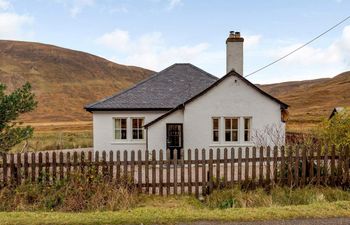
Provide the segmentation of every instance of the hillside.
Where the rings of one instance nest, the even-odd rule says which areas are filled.
[[[326,78],[313,80],[297,81],[265,85],[260,86],[262,89],[285,102],[291,106],[289,110],[290,114],[289,125],[293,128],[299,128],[303,129],[304,126],[309,126],[314,124],[329,116],[333,108],[337,106],[350,106],[350,72],[344,72],[332,78]]]
[[[96,56],[82,52],[62,48],[50,45],[36,43],[12,41],[0,41],[0,82],[4,83],[8,86],[8,90],[13,90],[28,81],[32,84],[35,93],[39,104],[37,109],[33,112],[24,116],[20,120],[33,122],[74,121],[84,121],[91,120],[91,114],[86,112],[82,106],[110,95],[148,77],[153,72],[142,68],[131,66],[120,65]]]

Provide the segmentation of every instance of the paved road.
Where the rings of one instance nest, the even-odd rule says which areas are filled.
[[[282,221],[273,221],[253,222],[219,222],[207,221],[203,221],[192,223],[190,224],[193,225],[350,225],[350,218],[331,218],[329,219],[301,219]],[[180,225],[184,225],[186,224],[182,224]]]

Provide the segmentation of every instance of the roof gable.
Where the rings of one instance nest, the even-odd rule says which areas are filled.
[[[176,107],[159,117],[145,125],[145,127],[148,127],[160,120],[164,118],[181,108],[185,107],[185,105],[195,100],[211,90],[229,77],[234,76],[242,80],[243,82],[271,100],[277,103],[281,106],[281,109],[287,109],[289,106],[281,101],[265,92],[255,85],[239,74],[233,70],[232,71],[225,75],[225,76],[218,80],[206,89]]]
[[[209,87],[218,80],[218,78],[190,64],[175,64],[171,66],[130,88],[115,95],[89,105],[84,108],[88,111],[99,111],[122,110],[169,110],[183,103]]]

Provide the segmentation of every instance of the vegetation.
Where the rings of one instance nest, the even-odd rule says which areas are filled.
[[[327,119],[323,121],[321,125],[317,128],[316,133],[318,137],[321,141],[330,145],[342,146],[349,145],[350,145],[350,113],[349,109],[344,109],[344,110],[335,114],[331,119]]]
[[[35,109],[37,103],[35,100],[34,95],[31,91],[31,86],[28,82],[25,85],[9,94],[5,94],[6,87],[4,84],[0,84],[0,150],[5,152],[10,150],[14,146],[19,143],[29,138],[33,135],[33,128],[29,126],[21,127],[17,126],[17,122],[15,122],[21,114],[29,112]]]

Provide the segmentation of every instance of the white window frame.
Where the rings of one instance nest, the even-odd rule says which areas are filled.
[[[240,140],[240,118],[238,117],[224,117],[224,128],[223,126],[224,134],[224,142],[229,143],[238,143]],[[232,120],[235,119],[237,120],[237,129],[231,129],[233,128],[227,129],[226,128],[226,119],[230,119],[232,123]],[[231,141],[226,141],[226,131],[230,131],[231,135]],[[237,133],[237,141],[233,141],[232,131],[236,131]],[[231,123],[231,128],[232,126],[232,125]]]
[[[126,117],[113,117],[114,127],[114,140],[120,142],[127,141],[128,139],[128,118]],[[117,128],[116,125],[116,120],[122,120],[125,119],[126,121],[126,128],[121,128],[123,127]],[[121,131],[124,130],[126,131],[126,138],[124,139],[121,138],[119,139],[116,138],[116,131],[119,130],[121,135]],[[122,137],[122,135],[119,136]]]
[[[212,143],[220,143],[221,137],[220,139],[221,128],[220,130],[221,126],[221,117],[212,117],[211,124],[212,129],[210,130],[212,130],[211,134],[212,138],[211,141],[212,139]],[[217,131],[218,133],[218,141],[214,141],[214,131]],[[214,119],[217,119],[218,121],[218,128],[216,129],[214,129]]]
[[[131,117],[131,140],[134,141],[144,141],[145,139],[145,131],[144,127],[143,127],[145,123],[145,118],[143,117]],[[142,133],[142,139],[138,138],[135,139],[133,135],[134,129],[133,124],[133,120],[136,119],[138,120],[141,119],[143,120],[143,125],[142,124],[141,128],[134,128],[137,129],[139,132],[141,129]]]
[[[246,142],[250,142],[252,141],[252,137],[251,133],[252,129],[252,117],[243,117],[243,141]],[[245,126],[245,120],[248,119],[249,119],[249,127],[248,130]],[[248,139],[250,140],[245,140],[245,132],[248,131]]]

